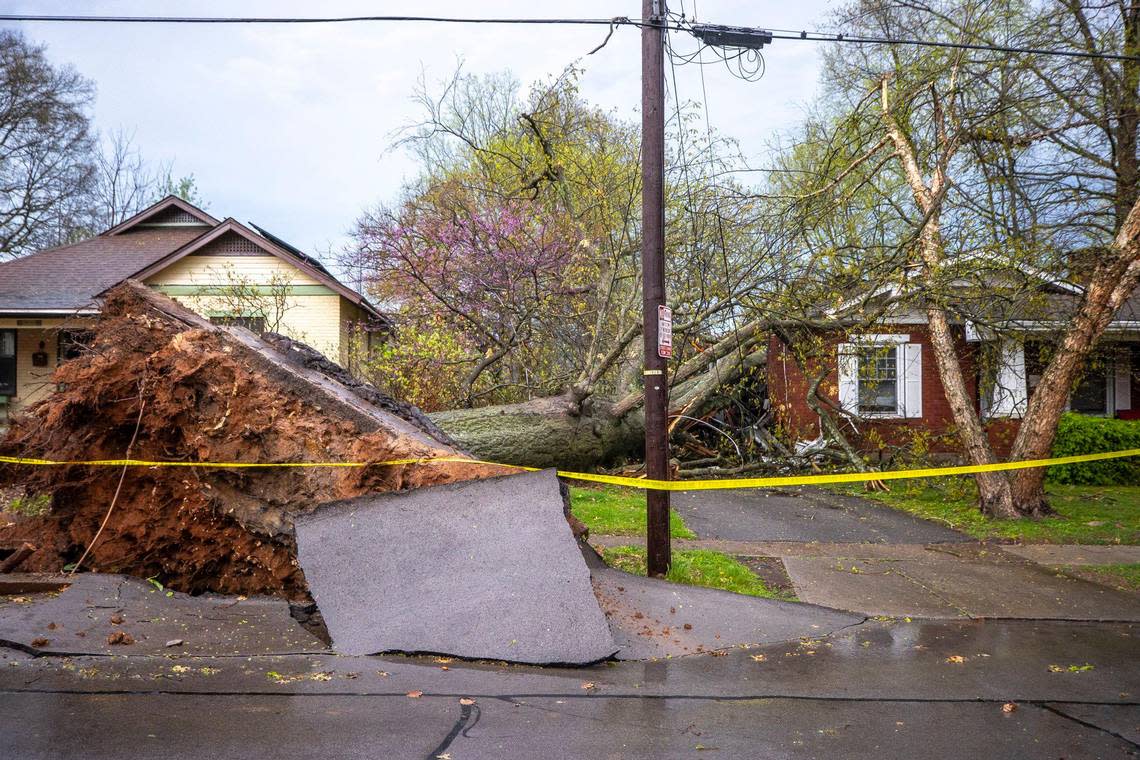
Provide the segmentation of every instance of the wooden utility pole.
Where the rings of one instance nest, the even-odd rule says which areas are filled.
[[[663,25],[666,15],[666,0],[643,0],[642,19],[652,24],[642,28],[642,244],[644,364],[645,454],[647,478],[665,480],[669,478],[667,357],[671,354],[671,312],[666,308],[664,266],[664,29],[656,25]],[[647,568],[649,576],[664,576],[671,563],[669,517],[670,503],[668,491],[647,490]]]

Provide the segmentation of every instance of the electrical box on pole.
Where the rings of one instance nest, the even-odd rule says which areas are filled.
[[[666,13],[666,0],[642,0],[642,17],[646,24],[641,30],[642,56],[642,231],[641,255],[643,280],[643,302],[645,445],[646,476],[650,479],[669,480],[667,358],[671,356],[672,342],[671,311],[666,304],[664,258],[664,44]],[[669,519],[670,501],[668,491],[647,490],[647,568],[649,576],[664,576],[671,563]]]

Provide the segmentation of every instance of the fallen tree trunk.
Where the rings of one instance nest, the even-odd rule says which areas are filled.
[[[640,459],[644,444],[644,414],[640,398],[630,402],[630,396],[616,404],[597,398],[590,398],[576,405],[571,394],[514,404],[431,413],[428,417],[460,445],[481,459],[533,467],[556,467],[579,470],[608,465],[627,458]],[[722,351],[720,361],[707,363],[704,374],[689,373],[687,380],[671,389],[670,415],[692,414],[704,409],[710,396],[719,388],[734,382],[744,373],[764,366],[766,352],[762,348],[740,358]],[[755,335],[747,334],[747,345],[755,344]]]
[[[570,396],[559,396],[515,404],[448,411],[430,414],[429,418],[464,448],[483,460],[544,468],[585,469],[614,462],[624,457],[637,457],[641,450],[644,433],[644,418],[640,409],[630,411],[623,417],[613,416],[611,405],[598,399],[589,399],[582,405],[575,405]]]

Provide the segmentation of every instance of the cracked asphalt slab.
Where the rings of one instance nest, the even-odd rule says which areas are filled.
[[[8,756],[25,758],[114,757],[364,757],[673,757],[714,748],[727,757],[1134,757],[1140,755],[1140,668],[1136,668],[1136,624],[870,620],[833,635],[731,650],[722,656],[703,655],[572,668],[550,668],[425,657],[316,655],[306,654],[243,657],[141,656],[36,657],[0,649],[0,730]]]
[[[583,664],[610,658],[618,649],[592,588],[590,573],[564,514],[564,502],[554,470],[536,472],[367,496],[328,504],[295,520],[298,560],[337,650],[348,655],[387,652],[431,652],[523,662]]]

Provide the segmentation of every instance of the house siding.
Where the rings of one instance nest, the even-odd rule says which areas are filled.
[[[330,357],[341,359],[343,342],[342,304],[353,305],[299,269],[273,255],[195,256],[191,254],[148,278],[147,284],[167,294],[192,310],[207,316],[216,316],[233,308],[224,297],[209,294],[208,289],[236,285],[288,287],[289,293],[282,301],[283,307],[278,331],[308,344]]]
[[[908,449],[923,437],[931,453],[941,455],[959,453],[953,416],[940,379],[928,331],[924,325],[902,324],[877,326],[873,332],[910,335],[909,342],[922,345],[922,418],[881,418],[860,420],[854,424],[837,420],[854,445],[865,453],[885,455],[892,449]],[[783,435],[791,441],[815,439],[820,435],[819,419],[805,401],[809,383],[792,353],[774,336],[769,344],[768,379],[769,395],[777,422]],[[1008,454],[1019,423],[1011,419],[994,419],[985,423],[991,443],[1000,457]],[[968,391],[972,398],[977,398],[976,385],[977,366],[974,345],[966,342],[962,333],[957,330],[955,339]],[[832,360],[820,388],[821,394],[839,407],[837,362]],[[823,337],[828,357],[837,356],[840,343],[850,340],[846,333],[834,333]]]

